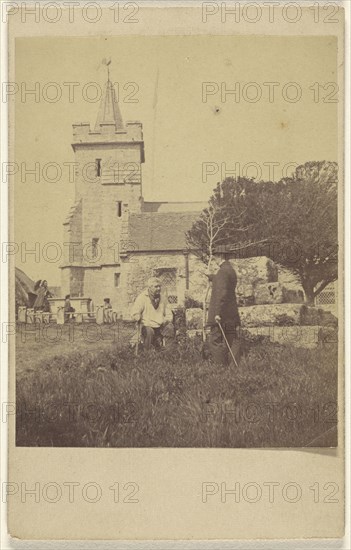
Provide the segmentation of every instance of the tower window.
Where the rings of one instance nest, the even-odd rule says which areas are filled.
[[[98,243],[99,239],[97,238],[93,238],[92,241],[92,257],[93,259],[97,258],[98,254]]]
[[[117,201],[116,203],[116,207],[117,217],[121,217],[122,215],[122,201]]]
[[[114,285],[115,287],[119,287],[120,281],[120,273],[115,273],[114,276]]]
[[[101,175],[101,159],[96,159],[96,171],[97,177],[100,177]]]

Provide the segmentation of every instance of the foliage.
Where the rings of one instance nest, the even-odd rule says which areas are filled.
[[[304,289],[308,301],[312,302],[317,294],[328,284],[337,279],[337,164],[332,162],[310,162],[296,168],[293,178],[285,178],[278,182],[257,182],[245,178],[227,179],[217,185],[209,202],[209,207],[204,210],[187,235],[188,244],[193,250],[197,250],[203,259],[209,256],[214,245],[222,244],[229,245],[235,255],[247,257],[265,255],[293,271],[298,277]],[[212,212],[214,223],[218,230],[215,236],[215,242],[211,241],[205,228],[209,210]]]

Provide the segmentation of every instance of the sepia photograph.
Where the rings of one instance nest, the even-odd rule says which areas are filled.
[[[16,82],[5,90],[15,103],[15,156],[7,171],[14,179],[14,238],[6,253],[15,259],[16,371],[16,445],[20,447],[186,447],[193,448],[336,447],[338,402],[338,323],[342,290],[338,282],[338,197],[343,185],[339,143],[337,41],[335,36],[232,35],[144,36],[30,37],[16,38],[15,61]]]
[[[1,445],[1,547],[64,545],[76,548],[121,547],[175,548],[243,548],[330,547],[349,548],[347,454],[349,431],[350,342],[345,336],[349,327],[349,109],[349,51],[343,34],[349,32],[351,4],[343,1],[189,1],[19,2],[10,0],[0,6],[7,55],[2,53],[2,166],[2,292],[8,300],[2,300]]]

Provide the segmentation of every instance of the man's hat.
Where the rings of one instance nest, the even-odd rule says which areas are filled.
[[[227,245],[218,245],[218,246],[214,248],[213,253],[216,254],[228,254],[231,252],[229,246]]]

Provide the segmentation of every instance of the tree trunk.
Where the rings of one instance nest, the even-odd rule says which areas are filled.
[[[305,294],[305,299],[306,303],[310,305],[314,305],[314,287],[312,282],[308,280],[307,281],[303,281],[302,284]]]
[[[207,287],[203,302],[203,323],[202,332],[203,342],[207,341],[206,340],[206,335],[205,328],[207,320],[207,304],[208,296],[210,289],[211,285],[209,280],[208,282]]]

